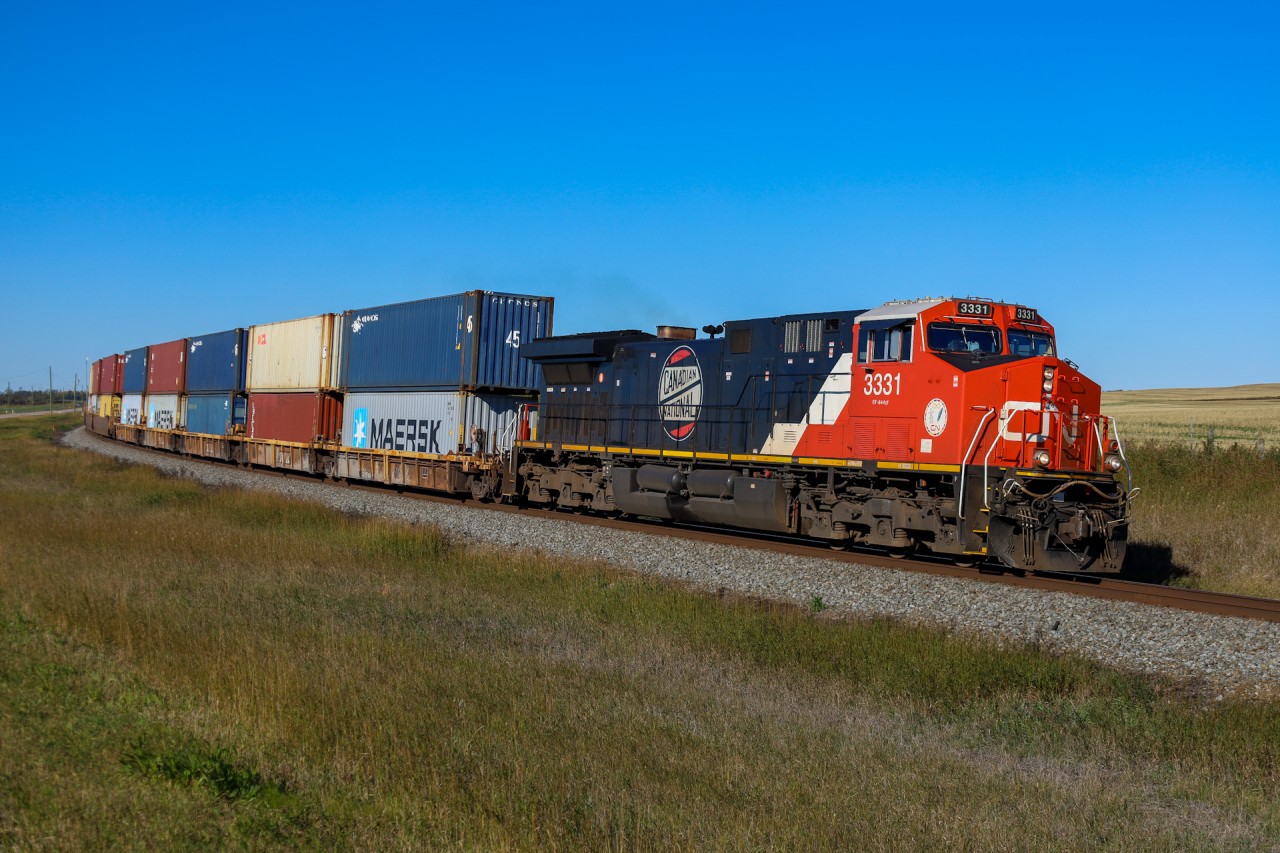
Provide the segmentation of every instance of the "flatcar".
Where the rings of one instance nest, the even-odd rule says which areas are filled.
[[[1014,569],[1045,571],[1118,570],[1125,552],[1130,488],[1115,475],[1127,468],[1113,423],[1100,413],[1100,387],[1057,353],[1054,328],[1033,308],[976,298],[929,298],[886,303],[869,310],[803,314],[729,322],[707,329],[713,336],[695,340],[692,329],[665,329],[656,336],[634,330],[548,338],[532,343],[522,355],[541,364],[545,376],[538,437],[516,442],[507,493],[534,504],[809,536],[842,548],[852,544],[882,547],[902,557],[920,546],[964,564],[994,558]]]

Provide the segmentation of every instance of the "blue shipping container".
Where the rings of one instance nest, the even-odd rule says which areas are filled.
[[[520,345],[551,334],[554,298],[478,291],[466,293],[348,311],[343,314],[342,387],[349,390],[479,390],[534,391],[542,385],[540,366],[520,358]]]
[[[234,329],[199,337],[193,337],[188,340],[188,355],[186,373],[186,389],[188,393],[215,392],[236,392],[245,390],[247,329]]]
[[[187,395],[185,428],[187,432],[222,436],[231,433],[233,425],[245,423],[246,397],[227,393]]]
[[[142,347],[132,350],[126,351],[125,356],[123,380],[123,394],[141,394],[146,391],[147,379],[147,361],[148,347]]]

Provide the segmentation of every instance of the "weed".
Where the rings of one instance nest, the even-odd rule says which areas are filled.
[[[277,801],[285,792],[280,784],[265,781],[259,773],[240,767],[229,750],[221,747],[212,750],[190,743],[153,749],[140,740],[135,740],[121,758],[122,763],[140,773],[187,785],[203,785],[219,797],[230,799],[254,800],[265,794]]]

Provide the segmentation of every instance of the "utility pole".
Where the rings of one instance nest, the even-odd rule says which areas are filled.
[[[52,376],[52,368],[50,365],[49,370],[49,409],[49,413],[52,414],[53,408],[53,399]]]

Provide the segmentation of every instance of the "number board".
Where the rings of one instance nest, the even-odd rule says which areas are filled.
[[[963,316],[988,317],[992,316],[992,309],[991,305],[987,303],[965,302],[958,302],[958,314]]]
[[[1015,308],[1015,320],[1021,322],[1035,323],[1038,319],[1038,315],[1035,309],[1020,306]]]

